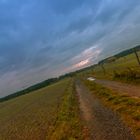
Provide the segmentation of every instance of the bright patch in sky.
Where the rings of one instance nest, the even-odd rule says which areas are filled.
[[[80,68],[87,65],[87,63],[88,65],[90,61],[89,60],[89,59],[85,60],[84,60],[79,63],[75,65],[75,68]]]

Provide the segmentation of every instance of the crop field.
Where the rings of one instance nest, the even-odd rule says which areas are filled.
[[[76,137],[80,139],[80,131],[81,129],[79,115],[79,111],[76,98],[74,92],[73,83],[71,79],[67,79],[59,82],[50,86],[33,92],[27,95],[24,95],[8,101],[0,103],[0,140],[45,140],[49,139],[50,140],[57,140],[68,137],[69,138],[74,138]],[[71,129],[71,127],[78,128],[75,130]]]

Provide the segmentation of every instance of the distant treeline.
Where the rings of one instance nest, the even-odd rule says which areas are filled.
[[[28,94],[33,91],[37,90],[50,85],[59,81],[65,78],[74,76],[75,72],[71,72],[73,73],[70,73],[63,75],[58,78],[51,78],[49,79],[34,85],[25,89],[9,95],[2,98],[0,98],[0,102],[2,102],[15,98],[23,95]]]
[[[121,52],[113,56],[112,56],[100,61],[98,64],[101,64],[112,61],[116,61],[114,60],[128,55],[134,53],[134,51],[140,51],[140,45],[137,46],[132,48]]]
[[[50,85],[51,84],[56,82],[60,79],[56,78],[51,78],[53,79],[49,79],[37,84],[27,88],[21,91],[19,91],[15,93],[14,93],[2,98],[0,98],[0,102],[7,101],[7,100],[15,98],[19,96],[27,94],[31,92],[39,89]]]

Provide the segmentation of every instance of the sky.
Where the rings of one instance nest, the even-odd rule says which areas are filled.
[[[0,0],[0,97],[3,97],[14,92],[25,88],[31,85],[47,79],[53,77],[79,69],[97,63],[104,58],[134,46],[140,44],[140,0]]]

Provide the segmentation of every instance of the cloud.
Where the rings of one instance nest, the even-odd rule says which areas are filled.
[[[67,14],[72,11],[79,7],[80,6],[81,6],[84,1],[84,0],[75,1],[75,0],[68,1],[62,0],[61,1],[53,0],[54,1],[51,0],[49,1],[54,11],[59,14]]]
[[[86,60],[89,59],[89,60],[94,58],[95,60],[101,52],[101,50],[97,48],[100,46],[98,45],[94,46],[93,46],[86,49],[82,52],[73,58],[72,57],[72,61],[76,62],[77,61],[82,61],[86,59]]]
[[[71,23],[67,28],[65,32],[68,32],[66,33],[76,31],[80,33],[81,32],[82,32],[89,26],[93,23],[92,15],[86,15],[86,16],[76,20],[76,21]]]
[[[73,68],[78,69],[86,66],[91,62],[89,61],[91,60],[87,59],[85,60],[84,60],[80,62],[79,63],[74,65]]]
[[[97,61],[98,57],[102,51],[103,50],[99,49],[98,48],[99,44],[98,46],[92,46],[86,49],[79,54],[74,57],[70,60],[71,62],[71,66],[67,66],[64,70],[65,71],[62,71],[66,73],[67,71],[70,72],[75,70],[76,69],[80,69],[96,63],[97,63]]]
[[[122,19],[119,24],[115,26],[115,27],[111,32],[111,33],[107,35],[100,39],[100,41],[103,45],[102,48],[103,50],[100,59],[102,59],[109,56],[117,53],[121,51],[132,47],[138,44],[140,44],[139,37],[139,32],[135,31],[140,29],[140,25],[139,23],[135,23],[140,17],[139,13],[138,12],[140,8],[140,5],[136,5],[135,8]]]

